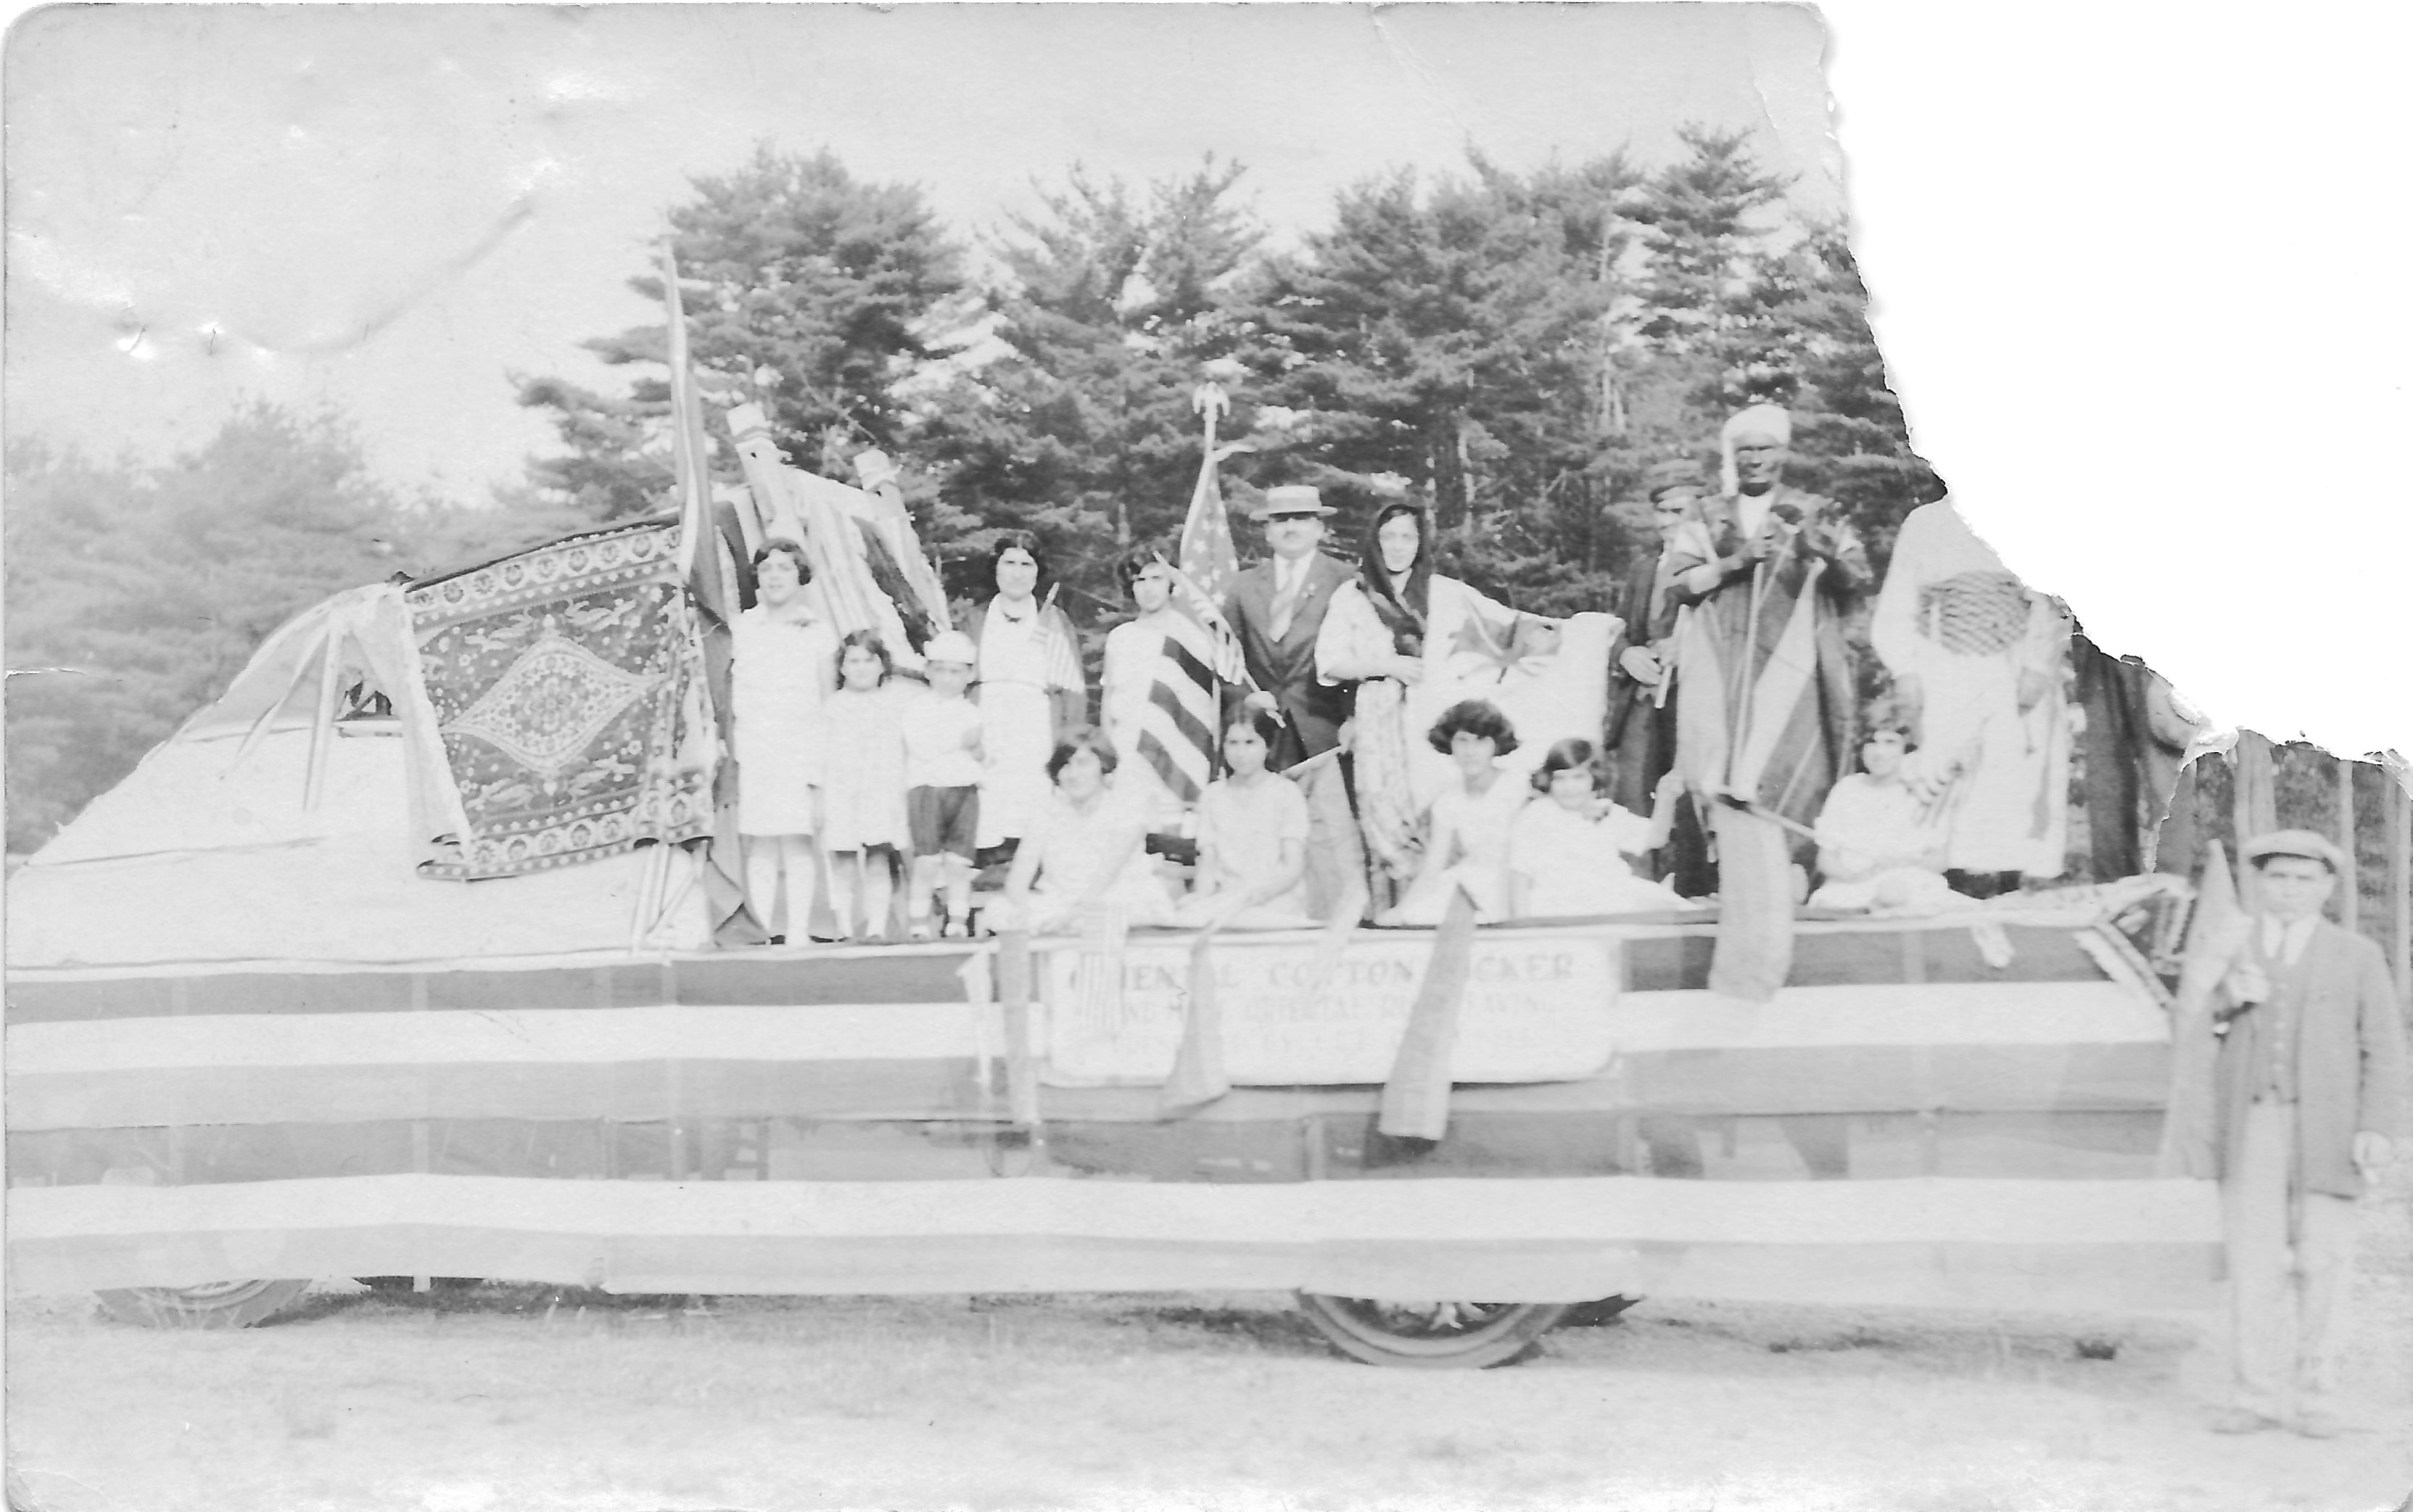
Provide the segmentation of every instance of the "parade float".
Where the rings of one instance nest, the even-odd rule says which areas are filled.
[[[1719,923],[1704,911],[1476,928],[1462,910],[1439,928],[1210,934],[1141,930],[850,948],[769,944],[734,885],[718,631],[743,595],[742,562],[770,535],[806,542],[822,614],[910,650],[947,622],[948,605],[891,476],[856,488],[788,467],[750,406],[727,416],[745,489],[708,487],[691,395],[681,395],[679,512],[588,532],[458,572],[349,590],[280,628],[227,689],[15,872],[7,894],[7,1274],[20,1293],[94,1291],[122,1318],[197,1327],[257,1323],[327,1278],[489,1278],[651,1294],[1290,1291],[1340,1350],[1384,1364],[1488,1365],[1516,1357],[1574,1306],[1650,1296],[2081,1311],[2200,1307],[2218,1273],[2214,1188],[2175,1148],[2172,1099],[2199,1046],[2173,977],[2185,885],[2163,882],[2017,899],[1934,918],[1799,917],[1774,1000],[1739,1002],[1707,989]],[[1607,616],[1577,616],[1542,654],[1473,645],[1487,692],[1526,728],[1598,729]],[[1210,406],[1202,516],[1221,526]]]

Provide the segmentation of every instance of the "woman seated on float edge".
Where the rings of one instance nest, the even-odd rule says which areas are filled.
[[[1192,926],[1244,928],[1305,928],[1317,922],[1307,912],[1304,883],[1309,811],[1305,795],[1295,783],[1266,769],[1267,755],[1280,729],[1275,713],[1253,703],[1237,706],[1227,720],[1221,750],[1230,775],[1211,783],[1202,794],[1199,810],[1197,879],[1193,892],[1178,907],[1179,921]]]
[[[1693,906],[1665,883],[1648,881],[1636,873],[1627,858],[1651,849],[1651,823],[1606,799],[1610,777],[1590,741],[1570,737],[1553,744],[1531,781],[1540,798],[1519,810],[1510,829],[1508,846],[1510,912],[1518,919],[1586,917]]]
[[[1499,920],[1507,913],[1507,843],[1516,815],[1533,794],[1525,783],[1502,772],[1498,759],[1517,749],[1519,743],[1506,717],[1494,705],[1483,700],[1465,700],[1450,706],[1429,730],[1428,743],[1454,762],[1458,780],[1433,799],[1418,869],[1398,906],[1375,921],[1385,925],[1434,925],[1441,922],[1453,892],[1464,890],[1475,905],[1478,921]]]
[[[1111,744],[1100,731],[1081,730],[1057,744],[1045,765],[1055,792],[1016,850],[996,926],[1058,934],[1077,928],[1107,905],[1120,909],[1128,926],[1173,923],[1173,902],[1156,876],[1145,850],[1147,817],[1137,805],[1118,797],[1108,780],[1118,763]]]

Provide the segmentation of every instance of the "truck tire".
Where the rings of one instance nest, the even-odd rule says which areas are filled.
[[[1399,1302],[1299,1293],[1301,1312],[1332,1346],[1348,1356],[1369,1364],[1414,1369],[1482,1369],[1517,1362],[1530,1354],[1540,1336],[1560,1322],[1572,1305],[1562,1303]]]
[[[118,1321],[143,1327],[213,1329],[246,1327],[262,1321],[298,1300],[310,1283],[300,1280],[247,1280],[182,1287],[140,1287],[98,1292],[102,1306]]]

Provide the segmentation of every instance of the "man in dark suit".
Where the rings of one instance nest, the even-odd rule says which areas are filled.
[[[1349,707],[1347,688],[1318,682],[1315,644],[1334,593],[1352,576],[1349,567],[1320,550],[1332,511],[1310,485],[1284,485],[1268,489],[1251,517],[1263,526],[1271,556],[1239,574],[1222,609],[1239,641],[1250,677],[1274,702],[1284,727],[1267,761],[1278,771],[1335,751]],[[1322,917],[1352,895],[1362,897],[1363,853],[1338,758],[1327,758],[1297,775],[1310,809],[1308,877],[1310,910]]]
[[[2222,986],[2217,1014],[2225,1022],[2215,1079],[2231,1306],[2231,1404],[2212,1425],[2221,1432],[2244,1432],[2283,1424],[2308,1437],[2332,1438],[2345,1428],[2330,1407],[2338,1354],[2346,1335],[2346,1295],[2355,1254],[2356,1202],[2406,1132],[2403,1030],[2384,956],[2374,941],[2324,920],[2320,911],[2342,876],[2354,886],[2354,870],[2341,848],[2311,832],[2291,829],[2249,839],[2243,853],[2256,867],[2258,908]]]
[[[1698,464],[1687,458],[1657,463],[1646,474],[1657,539],[1656,548],[1636,553],[1615,608],[1624,624],[1611,651],[1603,747],[1614,760],[1613,801],[1645,817],[1653,814],[1659,783],[1675,765],[1677,736],[1675,607],[1669,600],[1666,563],[1678,532],[1687,522],[1697,521],[1706,482]],[[1705,836],[1689,794],[1678,798],[1668,842],[1647,861],[1656,878],[1666,880],[1684,897],[1701,897],[1716,890],[1715,867],[1709,858]]]

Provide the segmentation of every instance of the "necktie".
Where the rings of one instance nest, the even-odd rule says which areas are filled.
[[[1304,574],[1296,571],[1286,572],[1279,566],[1276,572],[1279,586],[1271,605],[1271,630],[1274,639],[1278,641],[1286,637],[1299,595],[1299,584]]]

